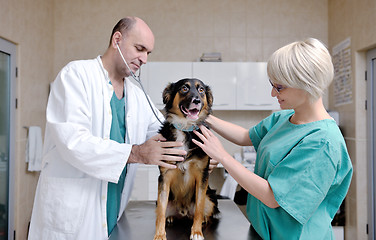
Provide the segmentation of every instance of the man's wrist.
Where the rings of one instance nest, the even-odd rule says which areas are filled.
[[[139,157],[139,147],[141,146],[137,145],[132,145],[132,147],[129,157],[128,162],[131,163],[137,163],[139,158],[138,155]]]

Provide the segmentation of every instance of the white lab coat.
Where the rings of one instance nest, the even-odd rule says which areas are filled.
[[[108,182],[117,182],[126,163],[131,150],[132,144],[140,144],[157,133],[160,124],[153,114],[142,91],[129,80],[125,80],[126,122],[126,144],[120,144],[109,139],[112,117],[110,103],[114,88],[109,84],[108,73],[104,70],[100,56],[95,59],[71,62],[63,68],[52,85],[47,108],[47,118],[43,165],[36,192],[29,233],[29,240],[54,239],[107,239],[106,211],[107,191]],[[119,218],[123,212],[130,196],[137,164],[128,164],[126,177],[122,197]],[[161,120],[163,116],[156,110]]]

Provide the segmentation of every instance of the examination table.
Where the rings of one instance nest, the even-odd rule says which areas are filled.
[[[155,215],[156,201],[130,201],[123,215],[114,229],[109,239],[112,240],[152,240],[155,233]],[[206,240],[249,240],[260,239],[255,232],[250,226],[250,223],[234,202],[232,200],[220,199],[218,202],[218,206],[221,213],[219,219],[206,225],[203,225],[203,233]],[[173,224],[171,225],[166,224],[167,240],[189,240],[192,221],[184,219],[186,220],[175,220]]]

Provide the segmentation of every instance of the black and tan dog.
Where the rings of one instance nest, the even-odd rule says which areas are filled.
[[[204,239],[202,231],[202,223],[208,221],[219,213],[215,192],[208,187],[209,169],[209,158],[204,151],[191,141],[194,138],[200,140],[193,132],[199,125],[203,124],[205,119],[211,112],[213,97],[209,86],[207,86],[201,81],[197,79],[183,79],[175,83],[170,83],[165,89],[163,93],[163,101],[165,105],[165,112],[166,120],[159,132],[169,141],[182,141],[187,154],[183,162],[177,162],[177,169],[167,169],[160,166],[160,173],[158,187],[158,196],[156,214],[156,231],[154,240],[166,239],[165,223],[172,223],[173,218],[187,217],[193,219],[193,223],[191,231],[190,239],[199,240]]]

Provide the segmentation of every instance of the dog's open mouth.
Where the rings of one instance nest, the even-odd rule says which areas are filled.
[[[199,117],[200,110],[200,106],[198,105],[194,105],[195,106],[190,106],[188,110],[186,107],[182,106],[180,107],[182,112],[186,115],[186,118],[193,120],[197,120]],[[194,104],[190,104],[192,105]]]

